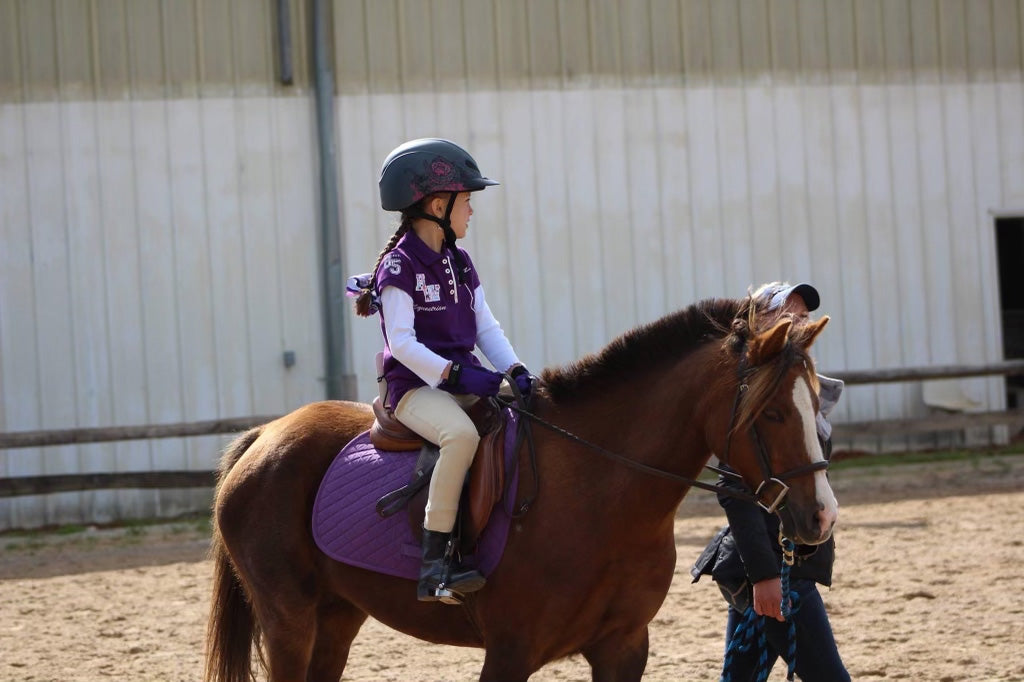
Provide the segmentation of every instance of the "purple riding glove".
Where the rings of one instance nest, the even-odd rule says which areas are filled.
[[[528,396],[531,390],[533,378],[525,367],[521,365],[517,365],[508,373],[515,382],[519,391],[522,396]]]
[[[449,371],[448,377],[439,384],[438,388],[454,394],[470,394],[482,397],[491,397],[497,395],[503,378],[502,374],[480,367],[453,362]]]

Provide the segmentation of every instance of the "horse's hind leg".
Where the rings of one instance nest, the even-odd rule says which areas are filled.
[[[272,610],[261,608],[259,604],[255,604],[262,630],[264,658],[268,671],[269,682],[305,682],[309,679],[308,673],[316,636],[316,609],[314,604],[304,604],[300,607],[292,604],[286,612],[277,606]]]
[[[282,583],[273,603],[260,604],[258,598],[255,604],[263,634],[263,645],[270,682],[315,682],[340,679],[346,665],[351,643],[368,616],[347,601],[326,596],[320,598],[303,596],[298,589],[287,589]]]
[[[332,601],[320,607],[317,619],[316,637],[307,678],[312,681],[329,680],[340,680],[345,668],[351,644],[368,616],[347,601]]]

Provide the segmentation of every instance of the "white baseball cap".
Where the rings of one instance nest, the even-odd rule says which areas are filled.
[[[773,282],[762,286],[753,294],[754,298],[767,303],[767,310],[774,310],[782,306],[792,294],[796,293],[802,298],[807,307],[808,311],[815,311],[820,305],[820,297],[818,291],[811,285],[807,283],[800,283],[792,286],[787,282]]]

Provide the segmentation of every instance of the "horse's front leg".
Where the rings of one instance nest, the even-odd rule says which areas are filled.
[[[487,645],[485,655],[484,664],[479,677],[480,682],[526,682],[532,673],[538,669],[540,665],[531,661],[531,657],[526,647],[522,642],[509,638],[502,638],[502,642]]]
[[[635,682],[640,681],[646,667],[649,646],[648,629],[645,627],[632,633],[618,633],[586,647],[582,652],[592,669],[592,681],[597,682]]]

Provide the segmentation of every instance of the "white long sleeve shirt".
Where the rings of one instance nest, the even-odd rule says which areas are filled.
[[[398,287],[388,286],[381,291],[380,299],[384,313],[385,329],[391,352],[394,357],[423,380],[429,386],[436,387],[441,381],[441,377],[449,362],[417,340],[414,327],[415,311],[412,297]],[[499,323],[494,316],[486,301],[482,284],[473,291],[473,308],[477,328],[476,345],[491,364],[502,373],[520,362]]]

